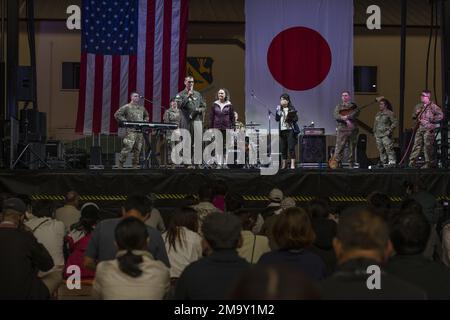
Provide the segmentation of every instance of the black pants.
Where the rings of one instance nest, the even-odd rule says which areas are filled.
[[[289,156],[290,159],[296,159],[295,150],[296,142],[296,137],[293,132],[293,130],[284,130],[280,131],[280,151],[282,155],[282,160],[287,160]]]

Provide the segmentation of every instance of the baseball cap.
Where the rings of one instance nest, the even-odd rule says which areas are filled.
[[[5,200],[4,199],[2,209],[3,211],[7,209],[15,210],[16,211],[24,215],[27,209],[27,208],[25,204],[21,199],[17,198],[10,198]]]
[[[283,193],[280,189],[274,188],[274,189],[270,191],[269,196],[269,200],[277,202],[281,202],[284,196]]]

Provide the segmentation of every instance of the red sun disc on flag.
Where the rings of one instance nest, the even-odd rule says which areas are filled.
[[[285,30],[278,34],[272,41],[269,48],[267,56],[267,61],[269,69],[274,79],[284,87],[290,90],[297,91],[304,91],[312,89],[316,87],[323,82],[329,73],[332,61],[332,55],[331,50],[326,40],[317,31],[304,27],[294,27]]]

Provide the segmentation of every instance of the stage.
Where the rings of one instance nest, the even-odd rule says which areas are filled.
[[[62,202],[64,194],[71,189],[79,192],[84,202],[89,201],[97,202],[108,211],[115,211],[127,195],[135,193],[149,194],[154,192],[157,200],[155,205],[163,211],[177,206],[186,195],[195,193],[201,183],[211,183],[218,180],[226,184],[229,190],[233,190],[243,195],[248,207],[257,208],[267,205],[267,195],[273,187],[278,187],[288,196],[294,197],[300,205],[318,196],[328,198],[334,207],[352,204],[363,204],[367,195],[376,190],[389,194],[395,202],[401,201],[405,194],[403,181],[421,181],[438,200],[450,199],[449,183],[450,179],[450,170],[386,169],[382,170],[348,169],[331,170],[327,169],[302,169],[281,171],[275,176],[261,176],[259,170],[233,169],[212,170],[208,169],[165,169],[133,170],[111,170],[47,171],[14,170],[0,171],[0,192],[29,194],[34,200],[53,200]]]

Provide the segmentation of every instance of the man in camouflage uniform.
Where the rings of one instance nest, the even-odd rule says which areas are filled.
[[[355,103],[351,102],[351,94],[347,91],[343,91],[341,97],[343,102],[336,106],[334,113],[334,117],[337,122],[337,131],[336,146],[335,151],[334,158],[340,166],[343,157],[345,145],[348,143],[349,145],[349,164],[352,169],[354,166],[354,151],[356,146],[357,140],[358,128],[356,122],[356,120],[359,115],[359,109]],[[349,114],[344,116],[339,113],[344,110],[351,110]]]
[[[204,117],[206,110],[206,104],[201,94],[194,90],[194,80],[192,76],[187,76],[184,83],[185,85],[185,89],[177,94],[179,95],[181,101],[179,105],[181,113],[180,122],[180,129],[185,129],[189,131],[191,135],[192,144],[194,144],[194,128],[197,128],[197,130],[201,127],[200,124],[202,125]],[[202,135],[204,132],[198,132],[196,133]],[[192,158],[194,154],[192,151]]]
[[[413,115],[413,120],[416,120],[418,128],[416,132],[414,145],[410,156],[409,163],[409,167],[415,167],[417,158],[423,150],[425,157],[425,164],[422,169],[432,168],[436,166],[433,156],[434,151],[435,131],[438,123],[443,120],[443,113],[440,107],[431,101],[431,92],[427,90],[424,90],[421,95],[421,103],[416,106]]]
[[[180,124],[180,111],[177,105],[181,102],[181,98],[178,94],[175,98],[170,100],[170,108],[166,110],[163,116],[163,122],[165,123],[169,123],[178,125],[179,128]],[[174,142],[171,141],[172,133],[176,130],[167,130],[165,134],[166,140],[165,138],[166,149],[167,147],[166,154],[167,156],[168,154],[167,163],[172,163],[171,158],[171,152],[174,145]]]
[[[376,114],[373,129],[377,147],[380,155],[380,162],[382,166],[389,167],[394,167],[396,164],[396,157],[393,145],[392,136],[394,129],[398,126],[398,121],[395,116],[392,110],[392,106],[390,102],[386,99],[381,99],[379,102],[380,111]]]
[[[119,159],[119,168],[123,168],[123,165],[127,159],[128,153],[133,152],[133,168],[139,168],[139,159],[143,143],[143,133],[133,128],[127,128],[125,137],[123,140],[123,145]],[[119,123],[128,121],[133,122],[149,122],[149,115],[147,111],[143,106],[139,105],[140,97],[139,93],[132,93],[130,103],[123,106],[113,115]]]

